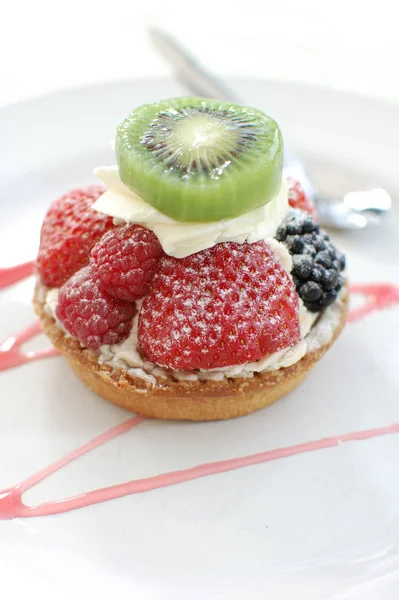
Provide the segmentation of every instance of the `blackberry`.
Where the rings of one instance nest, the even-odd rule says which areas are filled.
[[[311,256],[304,254],[293,254],[292,260],[293,264],[292,273],[301,280],[306,281],[310,277],[312,270],[313,264],[313,260]]]
[[[321,264],[324,267],[328,269],[332,264],[332,258],[329,251],[325,250],[324,251],[318,252],[315,257],[315,263]]]
[[[336,299],[344,281],[341,272],[345,269],[346,263],[344,255],[339,253],[327,234],[317,225],[309,214],[300,210],[291,210],[278,229],[276,235],[276,239],[285,244],[292,256],[292,272],[293,280],[299,295],[302,299],[306,308],[312,312],[318,312],[331,305]]]

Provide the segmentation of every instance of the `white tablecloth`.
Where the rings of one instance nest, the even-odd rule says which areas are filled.
[[[207,65],[222,75],[240,75],[307,82],[350,91],[395,102],[399,102],[399,80],[397,64],[399,53],[399,37],[395,6],[397,0],[243,0],[184,0],[69,0],[64,2],[53,0],[8,0],[2,9],[0,41],[0,105],[39,95],[66,87],[124,78],[138,78],[169,75],[169,68],[152,49],[146,34],[146,24],[161,26],[176,36]]]

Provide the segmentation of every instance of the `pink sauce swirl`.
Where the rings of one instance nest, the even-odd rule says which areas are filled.
[[[399,303],[399,286],[394,285],[387,283],[376,283],[372,284],[352,284],[350,287],[350,293],[354,295],[359,294],[365,298],[365,303],[361,306],[351,311],[348,317],[348,322],[353,322],[365,317],[373,312],[385,309]]]
[[[34,261],[30,261],[13,267],[5,268],[0,268],[0,290],[4,289],[9,286],[22,280],[34,273]]]
[[[53,515],[62,513],[133,494],[141,493],[189,481],[194,479],[306,453],[333,447],[349,442],[365,440],[384,435],[399,433],[399,423],[373,429],[353,432],[276,449],[236,458],[208,463],[184,469],[94,490],[72,497],[57,501],[50,501],[34,506],[27,506],[22,500],[22,494],[68,464],[97,447],[136,427],[146,419],[141,416],[135,416],[105,432],[14,486],[0,491],[0,520],[27,517]],[[377,284],[353,284],[350,289],[351,293],[364,295],[365,302],[362,306],[351,311],[348,321],[352,322],[360,319],[375,311],[380,310],[399,304],[399,287],[388,283]],[[40,324],[36,322],[27,328],[4,342],[0,346],[0,370],[12,368],[33,360],[54,356],[59,353],[54,348],[24,353],[20,350],[22,345],[40,332]],[[13,268],[0,270],[0,289],[17,282],[32,273],[34,263],[26,263]]]
[[[61,500],[45,502],[36,506],[28,506],[23,503],[22,498],[23,493],[66,465],[95,448],[139,425],[146,417],[136,416],[98,436],[86,444],[68,454],[58,461],[40,471],[13,487],[0,492],[0,520],[27,517],[55,515],[134,494],[141,493],[190,481],[198,478],[260,464],[301,454],[338,446],[347,442],[365,440],[376,437],[399,432],[399,423],[379,428],[354,432],[267,451],[231,459],[202,464],[194,467],[176,471],[102,488]]]
[[[0,344],[0,371],[16,367],[32,361],[55,356],[61,354],[54,347],[28,352],[23,352],[21,348],[25,343],[37,335],[41,333],[40,321],[36,321],[18,333],[12,336]]]

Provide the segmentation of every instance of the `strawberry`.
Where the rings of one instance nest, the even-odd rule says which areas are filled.
[[[144,299],[139,318],[138,337],[140,350],[147,360],[166,368],[184,370],[218,368],[255,361],[297,343],[300,338],[298,307],[298,296],[292,281],[269,246],[261,241],[253,244],[223,243],[182,259],[166,256],[161,259],[149,292]]]
[[[305,191],[300,182],[293,179],[291,177],[287,178],[288,190],[288,199],[289,205],[293,208],[300,209],[307,212],[317,221],[317,212],[315,206],[313,202],[307,195]]]
[[[103,186],[88,186],[88,187],[71,190],[53,203],[45,216],[41,230],[40,247],[36,263],[37,270],[44,285],[48,287],[59,287],[75,273],[89,262],[90,252],[94,245],[113,224],[112,218],[99,213],[92,209],[92,205],[104,191]]]

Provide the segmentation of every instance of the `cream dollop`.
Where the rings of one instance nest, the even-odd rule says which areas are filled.
[[[300,342],[291,347],[275,353],[255,362],[232,366],[223,368],[205,369],[194,371],[174,371],[172,375],[175,380],[223,380],[229,378],[251,378],[255,373],[287,367],[299,361],[307,351],[315,349],[319,343],[326,343],[336,325],[336,311],[328,309],[334,319],[321,319],[323,326],[318,328],[317,333],[312,330],[313,324],[318,317],[317,313],[309,313],[300,300],[299,314],[301,337]],[[142,301],[137,301],[137,313],[133,319],[131,331],[127,339],[118,344],[100,346],[99,363],[107,363],[115,369],[121,368],[125,369],[131,374],[153,385],[157,383],[157,377],[165,378],[168,372],[164,369],[144,360],[138,350],[138,319]],[[69,336],[56,315],[59,289],[49,289],[45,294],[45,311],[56,320],[58,326]]]
[[[94,209],[116,219],[120,222],[140,224],[153,231],[158,238],[166,254],[179,258],[210,248],[220,242],[252,243],[267,238],[273,238],[279,225],[287,213],[288,209],[288,189],[284,180],[277,196],[267,204],[259,208],[235,218],[209,223],[183,223],[172,219],[147,203],[123,184],[120,178],[117,166],[99,167],[93,172],[110,188],[94,203]]]
[[[115,369],[126,369],[130,374],[146,381],[152,385],[156,385],[157,377],[164,378],[170,375],[176,380],[189,380],[193,381],[202,380],[211,380],[220,381],[231,378],[252,378],[254,374],[289,367],[297,362],[309,351],[317,348],[318,343],[327,343],[328,339],[332,334],[337,324],[336,319],[337,310],[327,309],[328,318],[324,318],[324,313],[320,320],[322,324],[320,331],[312,333],[315,322],[320,316],[316,313],[309,313],[300,300],[299,314],[301,334],[301,340],[293,346],[267,356],[257,361],[222,368],[204,369],[189,371],[168,371],[150,362],[144,360],[138,351],[138,311],[134,318],[129,336],[123,343],[111,345],[100,346],[99,363],[107,363]],[[308,342],[311,338],[311,348]]]

